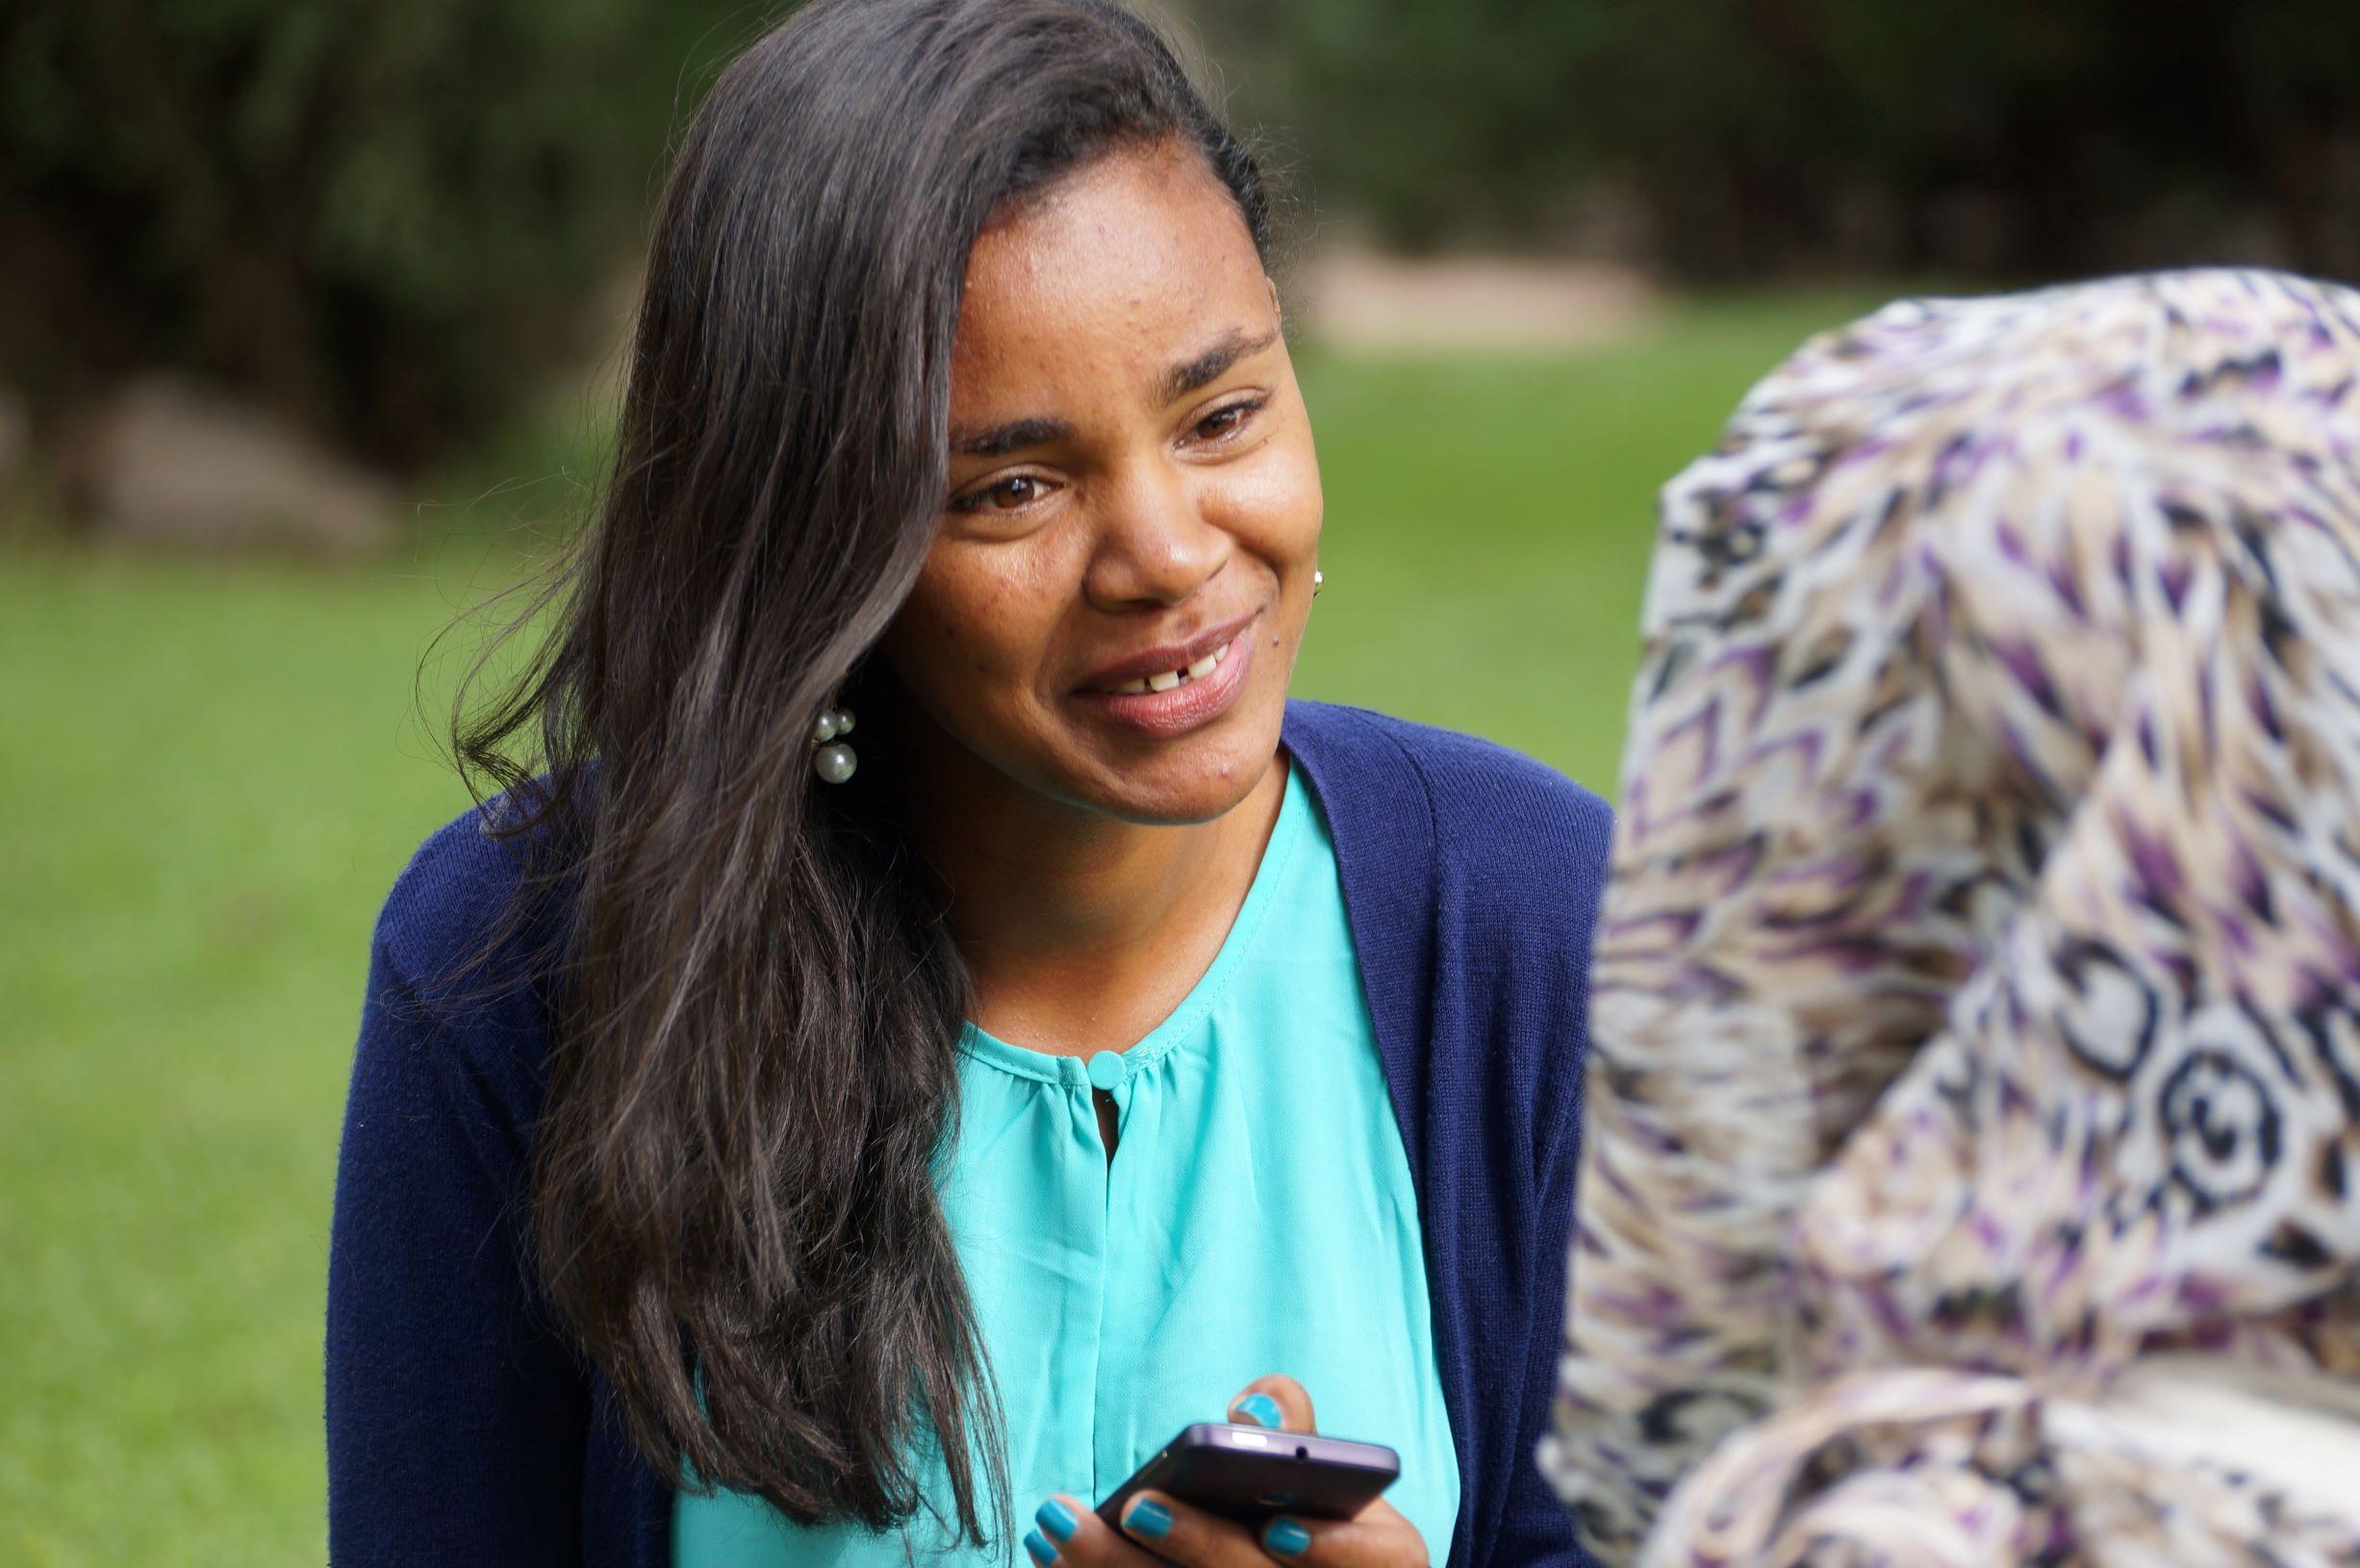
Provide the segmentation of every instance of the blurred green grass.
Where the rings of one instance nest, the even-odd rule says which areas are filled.
[[[413,710],[413,683],[431,637],[503,579],[526,522],[563,508],[593,439],[572,427],[526,433],[493,462],[501,486],[454,477],[419,508],[416,542],[365,569],[130,561],[44,550],[0,556],[0,1562],[257,1566],[324,1558],[319,1340],[336,1144],[371,924],[379,900],[419,840],[468,803]],[[1637,342],[1576,359],[1302,360],[1329,501],[1322,594],[1295,689],[1482,733],[1535,753],[1611,795],[1657,485],[1711,442],[1739,392],[1808,332],[1859,312],[1866,294],[1690,302]],[[466,636],[427,670],[419,693],[440,716]]]

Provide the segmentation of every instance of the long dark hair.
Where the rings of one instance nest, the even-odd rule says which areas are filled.
[[[554,943],[553,1051],[528,1198],[539,1282],[556,1315],[616,1386],[632,1438],[673,1486],[723,1485],[759,1494],[794,1520],[890,1527],[917,1511],[929,1452],[947,1466],[961,1538],[991,1540],[1008,1491],[998,1404],[936,1185],[955,1120],[954,1054],[969,990],[934,889],[913,862],[892,788],[893,695],[866,656],[909,592],[933,536],[946,484],[949,368],[968,252],[986,220],[1094,158],[1174,139],[1203,155],[1268,258],[1271,224],[1255,159],[1204,101],[1155,30],[1107,0],[815,0],[761,38],[723,72],[682,137],[654,228],[613,464],[596,518],[532,584],[502,640],[557,621],[527,666],[480,709],[468,697],[501,644],[470,670],[451,720],[454,753],[495,833],[539,846],[530,894],[563,882],[571,916]],[[816,784],[811,759],[817,717],[851,697],[862,773],[841,788]]]

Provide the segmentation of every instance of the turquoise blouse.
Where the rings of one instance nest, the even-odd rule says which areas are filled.
[[[1210,967],[1171,1016],[1129,1049],[1081,1059],[1034,1051],[969,1025],[960,1046],[958,1139],[942,1196],[1004,1410],[1015,1514],[999,1550],[956,1549],[926,1513],[893,1533],[854,1526],[797,1527],[749,1493],[677,1494],[672,1530],[674,1568],[901,1568],[914,1561],[977,1568],[1030,1567],[1019,1543],[1036,1505],[1059,1490],[1095,1504],[1188,1422],[1222,1419],[1226,1401],[1257,1375],[1286,1372],[1310,1391],[1322,1431],[1396,1447],[1403,1474],[1386,1498],[1417,1527],[1437,1562],[1449,1552],[1460,1486],[1434,1349],[1417,1201],[1361,984],[1328,828],[1297,768],[1291,767],[1280,815],[1242,908]],[[1090,1090],[1109,1089],[1119,1110],[1117,1152],[1107,1160]],[[938,1474],[933,1494],[947,1515],[949,1488]]]

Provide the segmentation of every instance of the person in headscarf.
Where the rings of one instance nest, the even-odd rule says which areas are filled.
[[[1743,400],[1720,443],[1663,491],[1609,890],[1596,943],[1585,1146],[1561,1394],[1541,1461],[1607,1564],[2316,1564],[2360,1562],[2360,292],[2272,272],[2201,268],[1983,298],[1907,301],[1813,340]]]

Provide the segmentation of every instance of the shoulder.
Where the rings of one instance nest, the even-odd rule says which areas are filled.
[[[1288,747],[1307,763],[1338,837],[1360,837],[1364,847],[1401,855],[1424,849],[1446,864],[1498,875],[1500,892],[1532,885],[1561,902],[1576,889],[1591,902],[1603,881],[1613,825],[1612,810],[1601,797],[1552,767],[1496,742],[1357,707],[1299,700],[1288,705]]]
[[[1373,1006],[1406,1038],[1421,1038],[1432,993],[1445,989],[1472,1008],[1428,1043],[1436,1053],[1523,1063],[1501,1079],[1528,1084],[1539,1057],[1577,1062],[1586,1034],[1590,960],[1613,833],[1612,810],[1598,796],[1545,764],[1489,741],[1352,707],[1290,703],[1287,746],[1307,769],[1329,823]],[[1555,1101],[1570,1113],[1576,1092],[1568,1080]]]
[[[525,806],[547,800],[550,779],[544,773],[517,792],[495,795],[445,822],[422,841],[395,877],[376,918],[371,957],[371,1000],[386,1007],[401,1034],[431,1056],[446,1058],[456,1050],[471,1071],[506,1075],[539,1069],[546,1050],[554,991],[571,923],[571,880],[565,876],[553,813],[526,822]]]
[[[529,845],[514,836],[495,836],[494,827],[511,809],[511,798],[503,793],[463,812],[438,827],[419,844],[393,881],[376,918],[375,940],[397,974],[423,991],[456,980],[489,941],[495,938],[528,879]]]
[[[370,1137],[397,1142],[437,1136],[437,1126],[459,1129],[488,1170],[513,1176],[545,1085],[552,1037],[551,978],[567,910],[552,887],[537,884],[535,850],[550,837],[545,827],[502,835],[491,830],[510,817],[514,802],[502,794],[457,815],[423,839],[395,877],[376,919],[351,1087],[351,1124]]]

